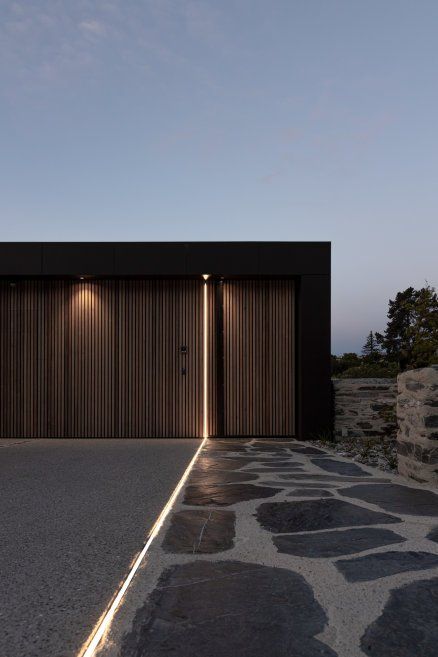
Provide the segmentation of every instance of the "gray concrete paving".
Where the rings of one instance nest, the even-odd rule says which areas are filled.
[[[71,657],[76,655],[127,572],[134,557],[143,546],[147,534],[199,445],[199,440],[185,439],[169,440],[68,440],[0,441],[0,657]]]

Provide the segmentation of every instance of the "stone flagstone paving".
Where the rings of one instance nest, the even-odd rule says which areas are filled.
[[[380,472],[296,441],[242,440],[208,440],[180,496],[150,550],[98,654],[104,657],[307,657],[438,657],[438,495],[428,488],[393,475],[383,479]]]

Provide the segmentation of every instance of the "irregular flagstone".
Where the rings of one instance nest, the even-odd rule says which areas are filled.
[[[137,614],[131,630],[117,647],[119,657],[271,657],[314,657],[324,655],[335,657],[334,651],[319,639],[327,623],[326,612],[316,602],[329,581],[341,616],[325,639],[347,655],[365,654],[375,657],[426,657],[422,634],[402,645],[399,638],[407,631],[405,619],[397,619],[400,604],[394,606],[389,622],[378,620],[369,627],[362,640],[362,651],[358,645],[363,628],[360,612],[351,617],[346,607],[355,591],[358,596],[364,593],[370,619],[375,618],[387,600],[388,589],[405,573],[404,579],[431,577],[438,573],[438,557],[433,543],[423,540],[423,552],[403,551],[417,548],[397,532],[404,521],[407,535],[422,538],[433,525],[437,525],[427,536],[438,543],[438,514],[426,523],[423,517],[392,515],[387,509],[357,501],[348,492],[382,490],[386,500],[391,480],[371,476],[355,464],[338,460],[336,456],[306,445],[281,446],[266,442],[241,444],[229,440],[202,451],[183,493],[167,524],[164,539],[150,555],[156,569],[173,563],[162,576],[157,587]],[[423,618],[438,625],[438,591],[427,603],[408,632],[423,632]],[[299,572],[312,573],[316,558],[321,577],[312,588],[289,568],[297,563]],[[246,559],[258,560],[259,564],[227,561],[241,545]],[[415,614],[418,595],[411,595],[407,615]],[[321,618],[317,628],[305,624],[312,621],[315,605]],[[311,604],[302,598],[302,582],[310,592]],[[396,485],[393,497],[405,505],[406,501]],[[437,641],[434,636],[432,655],[438,657]],[[286,569],[275,568],[276,561],[287,563]],[[387,643],[379,653],[375,644],[382,645],[382,636]],[[334,496],[333,491],[346,492],[345,497]],[[254,530],[249,538],[244,531],[252,526]],[[256,524],[248,517],[252,512],[257,516]],[[238,504],[253,499],[254,503]]]
[[[275,533],[299,532],[304,531],[312,531],[342,527],[363,525],[397,523],[401,521],[397,517],[373,511],[336,499],[320,499],[289,502],[280,502],[264,503],[259,506],[256,513],[257,520],[263,528]]]
[[[274,463],[285,462],[285,458],[287,458],[287,463],[300,463],[285,455],[281,455],[269,457],[265,455],[256,455],[252,456],[242,455],[236,455],[232,457],[224,456],[224,460],[232,459],[238,461],[242,463],[242,465],[247,463],[262,464],[266,463],[269,464]]]
[[[426,538],[434,542],[438,543],[438,527],[436,527],[430,531],[427,535]]]
[[[235,536],[235,514],[232,510],[186,510],[177,512],[172,515],[171,524],[164,538],[163,547],[166,552],[192,554],[200,553],[204,554],[215,553],[227,550],[233,547],[233,540]]]
[[[343,496],[362,500],[377,505],[386,510],[398,513],[422,516],[438,516],[438,495],[430,491],[426,490],[416,489],[397,484],[387,484],[383,485],[374,485],[366,486],[358,485],[347,488],[340,491]]]
[[[189,479],[189,484],[195,484],[202,483],[209,484],[232,483],[250,481],[254,481],[258,479],[258,475],[250,472],[243,471],[235,472],[236,471],[229,472],[213,471],[209,472],[201,471],[193,471]]]
[[[270,446],[279,447],[285,447],[290,445],[294,442],[291,440],[283,440],[272,438],[266,438],[264,439],[260,438],[256,438],[251,441],[251,448],[272,447]]]
[[[288,481],[280,481],[264,481],[260,482],[261,485],[265,485],[269,486],[271,485],[276,486],[280,486],[283,488],[291,487],[296,488],[301,487],[306,488],[310,487],[315,488],[323,488],[321,489],[330,488],[337,488],[339,484],[325,483],[302,482]]]
[[[130,632],[124,636],[121,648],[121,657],[168,657],[173,654],[182,657],[204,656],[209,657],[337,657],[335,652],[315,637],[322,631],[327,622],[326,614],[315,599],[311,588],[302,576],[289,570],[233,561],[212,562],[199,561],[168,568],[161,576],[157,586],[143,606],[137,612]]]
[[[301,473],[293,474],[283,474],[279,473],[279,477],[286,480],[297,479],[295,480],[305,479],[317,481],[342,482],[357,482],[357,477],[341,476],[318,474],[299,474]],[[366,479],[361,479],[361,483],[365,482],[382,483],[390,482],[390,480],[386,478],[371,477]]]
[[[369,476],[369,473],[368,473],[354,463],[345,462],[336,460],[331,458],[319,459],[316,458],[311,460],[313,464],[326,471],[342,475],[356,476],[358,477]]]
[[[247,472],[272,474],[273,473],[277,474],[280,469],[273,468],[268,466],[263,468],[258,467],[247,470]],[[299,466],[287,466],[289,467],[284,467],[279,471],[284,472],[301,472],[305,469]]]
[[[291,467],[293,468],[298,467],[303,467],[303,464],[298,462],[291,459],[290,461],[279,461],[275,462],[271,461],[266,461],[254,462],[255,464],[260,465],[268,466],[273,468],[277,468],[279,469]]]
[[[273,445],[276,447],[290,447],[294,443],[290,440],[254,440],[253,444],[252,442],[253,447],[258,447],[261,445]]]
[[[284,456],[280,456],[276,457],[272,457],[267,459],[265,458],[260,459],[258,456],[256,462],[266,464],[271,464],[280,466],[281,465],[285,465],[296,464],[303,465],[300,461],[295,460],[291,457],[288,457],[286,461]]]
[[[282,455],[286,456],[288,454],[289,450],[285,448],[272,447],[260,447],[260,448],[249,450],[248,451],[249,454],[260,455],[260,456],[265,455],[270,453],[275,454]]]
[[[221,441],[211,440],[206,450],[207,452],[212,451],[228,451],[232,452],[237,451],[246,451],[249,444],[248,442],[241,442],[237,440],[233,441]]]
[[[245,459],[229,458],[223,458],[201,457],[197,462],[195,467],[193,471],[204,471],[209,472],[213,470],[236,470],[242,468],[246,463]],[[251,462],[250,458],[247,462]]]
[[[216,484],[200,484],[188,485],[185,490],[184,504],[198,506],[207,506],[211,505],[226,506],[239,502],[255,499],[271,497],[277,494],[282,489],[243,483],[241,484],[230,484],[226,485]]]
[[[325,454],[329,455],[329,453],[314,447],[306,447],[298,446],[296,447],[290,447],[291,451],[299,453],[309,455],[317,454],[321,455],[325,455]]]
[[[215,459],[219,458],[224,459],[236,459],[245,457],[247,454],[246,450],[241,451],[239,450],[234,451],[230,450],[231,451],[217,451],[209,450],[203,455],[209,458],[213,458]]]
[[[438,648],[438,578],[427,580],[417,581],[392,591],[381,615],[368,627],[361,640],[361,647],[364,653],[371,657],[437,657]]]
[[[241,446],[250,446],[252,441],[244,438],[227,438],[229,439],[221,438],[210,438],[208,444],[209,447],[216,447],[240,445]]]
[[[262,455],[262,454],[271,452],[274,454],[286,454],[289,452],[289,448],[283,447],[255,447],[257,448],[250,449],[248,450],[248,454],[258,454]]]
[[[204,451],[204,455],[209,457],[232,458],[244,457],[248,454],[248,450],[244,447],[240,448],[232,449],[215,449],[210,448]]]
[[[287,496],[290,497],[332,497],[333,493],[327,490],[322,489],[306,488],[297,489],[288,493]]]
[[[335,564],[339,571],[343,574],[347,581],[352,582],[373,580],[407,571],[416,571],[438,567],[438,555],[432,554],[433,553],[408,551],[404,552],[394,551],[380,553],[368,555],[349,560],[339,560]]]
[[[282,535],[273,537],[273,541],[279,552],[309,558],[321,558],[332,557],[355,553],[374,548],[406,541],[403,537],[390,530],[378,528],[361,528],[345,530],[320,532],[311,534]]]

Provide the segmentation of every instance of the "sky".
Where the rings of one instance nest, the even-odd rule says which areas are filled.
[[[332,352],[360,351],[368,332],[385,328],[388,299],[407,286],[438,285],[438,3],[434,0],[213,0],[0,0],[0,241],[324,240],[332,241]]]

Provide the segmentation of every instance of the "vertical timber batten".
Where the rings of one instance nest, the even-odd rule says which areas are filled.
[[[224,310],[224,434],[228,436],[293,436],[295,432],[294,401],[295,388],[294,351],[295,334],[294,309],[295,305],[294,282],[290,280],[227,280],[223,282]]]
[[[216,334],[216,342],[215,346],[216,358],[216,375],[215,379],[216,387],[216,406],[217,428],[216,426],[217,435],[221,436],[224,435],[224,330],[223,307],[223,280],[216,280],[214,289],[215,295],[215,308],[216,320],[215,324]]]

